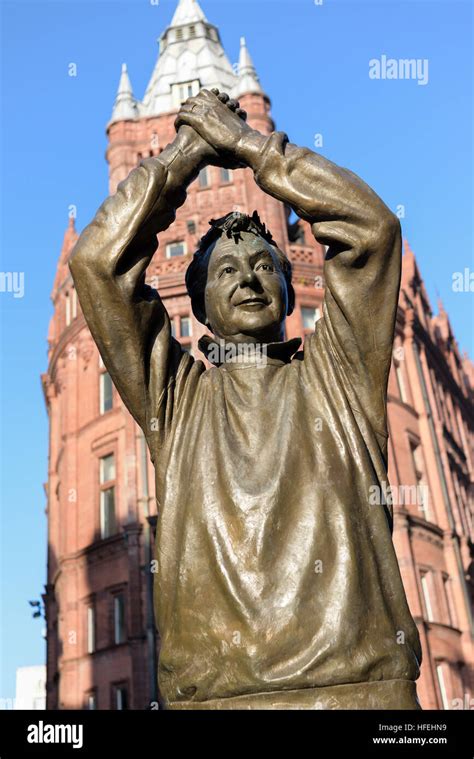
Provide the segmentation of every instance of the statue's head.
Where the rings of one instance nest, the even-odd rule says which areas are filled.
[[[294,309],[295,296],[291,281],[292,275],[291,264],[286,256],[277,246],[256,212],[251,216],[237,212],[233,212],[218,220],[211,220],[209,232],[203,237],[186,274],[186,284],[195,317],[210,329],[216,337],[222,338],[229,342],[254,342],[265,343],[283,340],[285,319]]]

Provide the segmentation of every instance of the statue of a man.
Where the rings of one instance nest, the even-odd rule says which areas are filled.
[[[77,243],[70,266],[84,315],[106,366],[127,408],[144,431],[155,467],[157,506],[155,609],[160,638],[159,683],[164,704],[171,709],[418,709],[415,685],[422,656],[418,633],[408,608],[391,536],[392,514],[383,501],[387,456],[386,394],[400,281],[401,239],[399,222],[374,192],[353,173],[306,149],[290,144],[284,132],[265,136],[249,127],[238,103],[216,90],[204,91],[184,103],[176,120],[177,138],[157,157],[144,160],[104,203]],[[171,225],[201,167],[210,164],[231,168],[251,167],[258,185],[310,223],[316,239],[328,247],[324,271],[326,288],[323,315],[300,352],[300,339],[284,341],[285,319],[295,306],[290,263],[258,218],[235,213],[213,222],[188,268],[186,282],[195,316],[214,334],[199,345],[217,364],[211,368],[188,354],[172,336],[169,317],[157,292],[145,284],[145,272],[157,247],[157,234]],[[374,487],[381,493],[380,505],[373,505]]]

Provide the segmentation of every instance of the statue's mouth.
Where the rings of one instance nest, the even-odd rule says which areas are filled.
[[[257,296],[247,298],[239,302],[236,306],[246,306],[250,307],[255,306],[265,306],[269,305],[267,299]]]

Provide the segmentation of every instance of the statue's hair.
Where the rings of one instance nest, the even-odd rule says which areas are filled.
[[[204,294],[206,285],[210,256],[217,240],[225,234],[229,238],[233,237],[236,242],[241,238],[241,232],[250,232],[262,238],[274,247],[287,285],[288,295],[288,314],[293,310],[295,297],[292,282],[292,268],[291,263],[285,254],[278,247],[271,234],[255,210],[251,216],[236,211],[216,220],[212,218],[209,223],[211,228],[201,239],[197,250],[186,272],[185,281],[194,314],[199,321],[206,324]]]

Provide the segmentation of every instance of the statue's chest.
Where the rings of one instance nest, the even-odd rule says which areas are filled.
[[[284,439],[286,427],[294,415],[297,394],[284,368],[271,366],[266,367],[238,369],[222,372],[222,381],[213,393],[213,402],[212,417],[214,421],[213,431],[222,444],[228,446],[231,457],[239,455],[243,458],[256,455],[262,455],[264,450],[278,445],[275,441]]]

